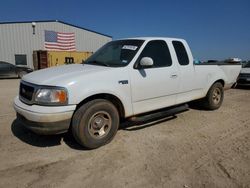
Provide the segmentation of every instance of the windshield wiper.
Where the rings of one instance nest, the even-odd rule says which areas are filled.
[[[86,64],[99,65],[109,67],[110,65],[104,62],[98,61],[88,61],[84,63]]]

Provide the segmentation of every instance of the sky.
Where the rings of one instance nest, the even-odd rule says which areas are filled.
[[[185,39],[189,44],[195,58],[202,60],[215,59],[221,60],[232,57],[237,57],[246,60],[250,60],[250,0],[156,0],[152,1],[140,0],[112,0],[101,1],[95,0],[53,0],[42,0],[38,1],[34,0],[8,0],[1,2],[0,11],[0,22],[13,21],[53,20],[58,20],[66,22],[112,36],[115,39],[130,37],[145,36],[173,37]]]

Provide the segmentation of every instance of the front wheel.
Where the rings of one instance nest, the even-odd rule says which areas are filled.
[[[92,149],[97,148],[108,143],[112,140],[116,133],[118,129],[119,125],[119,115],[117,110],[115,106],[110,102],[106,100],[102,99],[98,99],[88,102],[79,108],[75,113],[73,117],[72,124],[72,131],[73,135],[78,143],[83,146],[87,148]]]
[[[209,90],[205,99],[204,100],[204,107],[209,110],[213,110],[218,109],[221,105],[223,101],[224,97],[224,92],[223,85],[219,82],[217,82],[213,84]]]

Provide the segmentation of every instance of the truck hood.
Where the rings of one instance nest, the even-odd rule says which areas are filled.
[[[28,82],[35,84],[42,85],[48,85],[59,86],[58,82],[61,85],[66,85],[70,82],[75,80],[78,76],[83,76],[87,75],[91,73],[99,73],[111,69],[110,67],[82,64],[74,64],[70,65],[66,65],[55,67],[48,68],[36,71],[35,71],[24,76],[22,80]]]

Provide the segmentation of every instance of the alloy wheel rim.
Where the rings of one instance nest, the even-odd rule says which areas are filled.
[[[111,126],[111,118],[110,114],[104,111],[99,111],[94,114],[93,114],[89,120],[88,125],[88,130],[91,136],[96,139],[100,139],[104,137],[110,132]]]
[[[221,90],[218,88],[216,88],[213,92],[212,99],[215,105],[216,104],[217,106],[217,103],[218,105],[221,99]]]

